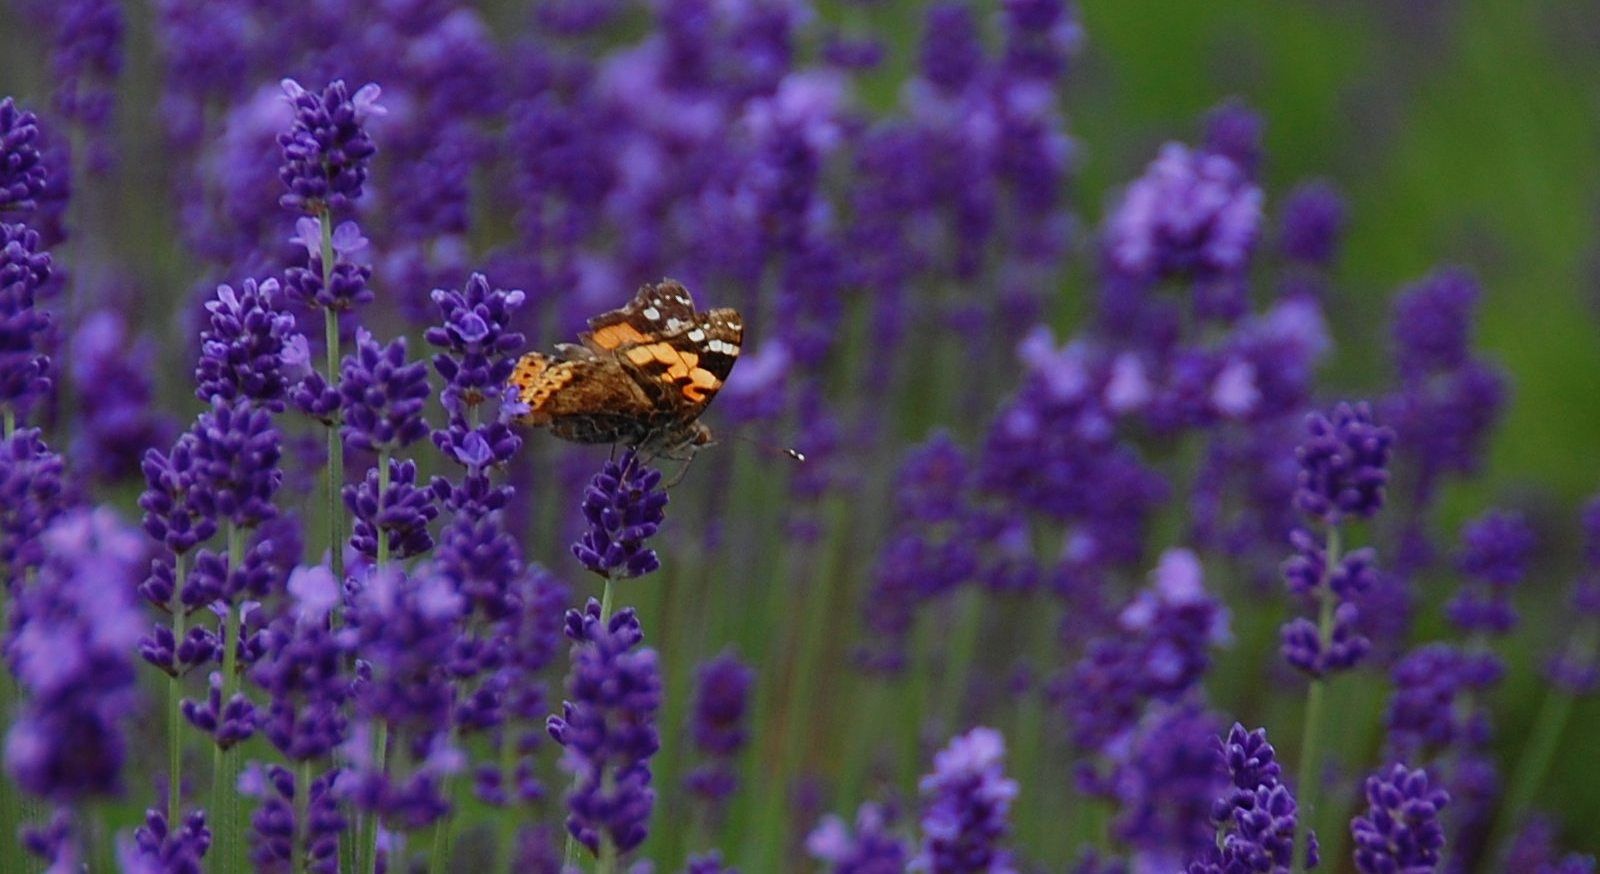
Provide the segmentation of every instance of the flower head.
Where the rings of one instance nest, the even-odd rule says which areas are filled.
[[[44,190],[49,177],[36,144],[39,132],[35,113],[18,108],[11,96],[0,100],[0,210],[32,210],[36,204],[35,200]]]
[[[229,400],[243,396],[274,411],[282,411],[290,374],[288,370],[294,351],[291,347],[295,324],[294,317],[280,308],[280,285],[274,278],[258,282],[246,278],[238,291],[225,284],[218,286],[215,299],[206,303],[210,327],[201,334],[201,355],[196,369],[197,395],[204,402],[216,396]]]
[[[1144,176],[1130,185],[1106,226],[1104,243],[1109,263],[1120,274],[1136,279],[1192,275],[1204,278],[1237,275],[1245,269],[1259,233],[1263,195],[1232,157],[1217,152],[1192,150],[1174,143],[1165,145]]]
[[[709,760],[690,773],[686,782],[692,793],[713,803],[725,802],[738,785],[732,762],[747,741],[746,718],[754,672],[730,651],[701,664],[698,669],[690,727],[696,748]]]
[[[1017,783],[1003,775],[1004,739],[997,730],[979,727],[953,739],[945,749],[936,754],[933,773],[922,778],[918,787],[928,803],[921,821],[923,837],[920,853],[912,862],[912,869],[940,874],[1007,874],[1016,870],[1011,854],[1000,847],[1009,834],[1009,811],[1018,791]]]
[[[1352,819],[1351,830],[1355,843],[1355,863],[1360,874],[1387,874],[1434,871],[1440,863],[1445,837],[1439,814],[1451,799],[1443,789],[1432,788],[1426,771],[1408,769],[1402,764],[1393,764],[1367,778],[1364,789],[1369,811]]]
[[[878,804],[866,803],[858,810],[854,831],[839,817],[832,815],[825,817],[807,837],[804,847],[810,856],[828,864],[832,874],[903,874],[907,869],[909,854],[905,841],[894,834],[895,812]]]
[[[341,433],[350,447],[375,452],[403,448],[427,435],[428,430],[422,413],[432,392],[428,384],[426,367],[421,361],[407,362],[407,340],[401,336],[384,347],[368,331],[358,331],[356,347],[343,361],[340,389],[343,415]]]
[[[1347,517],[1370,518],[1382,507],[1389,475],[1387,470],[1394,436],[1393,431],[1375,423],[1370,407],[1365,402],[1353,405],[1340,403],[1329,414],[1313,413],[1306,418],[1308,437],[1296,450],[1301,470],[1294,503],[1306,515],[1335,526]]]
[[[571,550],[586,568],[599,575],[615,578],[638,577],[652,572],[660,566],[655,551],[644,544],[655,535],[664,519],[668,495],[660,486],[661,473],[647,465],[630,449],[618,460],[608,460],[586,489],[582,503],[582,511],[588,526]]]
[[[307,90],[290,78],[281,84],[295,114],[291,129],[279,137],[283,158],[278,174],[289,191],[279,199],[285,207],[315,215],[323,210],[342,211],[361,195],[368,173],[368,164],[376,149],[366,126],[371,117],[387,111],[377,103],[381,91],[377,85],[368,83],[352,94],[342,80],[331,81],[320,93]]]

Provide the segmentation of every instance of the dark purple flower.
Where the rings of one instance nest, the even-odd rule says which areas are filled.
[[[195,436],[191,445],[195,478],[188,495],[195,514],[247,528],[256,526],[278,515],[272,501],[282,482],[280,434],[273,425],[270,412],[242,399],[234,401],[215,401],[210,411],[200,415],[189,433]]]
[[[300,785],[294,772],[275,764],[263,766],[252,764],[241,777],[241,793],[259,798],[260,804],[250,817],[251,860],[257,871],[269,872],[297,870],[296,859],[306,859],[306,870],[315,874],[336,874],[339,869],[338,852],[339,840],[349,823],[340,808],[334,787],[340,772],[335,770],[313,778],[309,787]],[[309,791],[306,823],[299,823],[296,794]]]
[[[1216,840],[1211,815],[1227,784],[1227,777],[1217,765],[1216,738],[1219,726],[1211,715],[1192,702],[1151,707],[1129,739],[1116,755],[1104,789],[1121,809],[1112,824],[1113,834],[1134,849],[1134,870],[1181,870],[1185,859],[1192,858]]]
[[[70,504],[62,458],[45,444],[38,429],[20,429],[0,442],[0,563],[8,569],[6,588],[9,593],[29,569],[35,568],[46,559],[41,535]]]
[[[285,79],[281,85],[295,113],[292,129],[278,138],[284,158],[278,173],[288,191],[279,200],[287,208],[309,214],[344,211],[360,196],[368,173],[368,163],[377,150],[365,126],[371,117],[387,111],[377,103],[381,92],[377,84],[365,84],[352,95],[342,80],[334,80],[319,93],[308,91],[291,79]]]
[[[572,552],[586,568],[599,575],[616,579],[641,576],[659,569],[659,560],[654,550],[644,545],[655,534],[664,520],[668,494],[661,486],[661,472],[646,465],[631,449],[624,452],[620,460],[608,460],[591,481],[584,494],[581,508],[588,527],[572,547]]]
[[[1295,450],[1301,471],[1295,498],[1295,506],[1308,516],[1330,525],[1338,525],[1346,518],[1372,518],[1383,504],[1394,431],[1375,423],[1370,407],[1365,402],[1353,405],[1340,403],[1328,413],[1312,413],[1306,419],[1307,439]]]
[[[451,416],[470,416],[484,401],[499,398],[515,364],[515,357],[527,341],[523,334],[511,328],[511,322],[527,297],[522,291],[493,288],[482,274],[473,273],[460,291],[435,289],[431,297],[439,309],[441,323],[428,329],[425,336],[428,343],[440,349],[431,359],[434,367],[446,383],[445,406]],[[441,443],[441,450],[451,451]]]
[[[249,677],[268,696],[268,703],[260,718],[260,730],[286,758],[295,762],[320,759],[331,754],[344,740],[348,719],[343,707],[351,692],[345,645],[329,627],[329,619],[340,598],[339,586],[327,567],[296,568],[286,586],[295,603],[289,612],[270,623],[261,635],[263,651],[251,667]]]
[[[291,240],[306,251],[306,263],[286,268],[284,286],[289,298],[300,305],[316,309],[330,309],[341,314],[373,300],[374,293],[368,284],[372,267],[353,259],[370,244],[354,221],[342,222],[332,230],[331,245],[334,262],[326,284],[323,275],[322,227],[320,218],[303,217],[296,221],[296,236]]]
[[[341,374],[342,421],[341,434],[349,447],[372,452],[392,451],[407,446],[429,434],[422,412],[432,392],[428,383],[426,366],[420,361],[408,362],[406,338],[397,338],[386,346],[381,345],[366,330],[358,332],[355,350],[344,359]]]
[[[1532,818],[1516,835],[1504,860],[1504,870],[1514,872],[1531,872],[1535,874],[1594,874],[1596,867],[1595,857],[1574,853],[1563,856],[1556,845],[1556,831],[1551,821],[1543,816]]]
[[[1445,790],[1430,788],[1428,774],[1422,770],[1409,770],[1402,764],[1395,764],[1368,777],[1364,788],[1369,810],[1351,821],[1351,832],[1355,842],[1354,860],[1360,874],[1405,874],[1437,871],[1446,838],[1438,814],[1451,800]]]
[[[1443,269],[1404,289],[1393,300],[1392,337],[1398,371],[1405,377],[1456,370],[1467,363],[1475,310],[1481,295],[1479,284],[1472,275],[1462,269]]]
[[[36,205],[36,198],[44,191],[48,176],[37,145],[39,131],[35,114],[17,107],[13,98],[7,97],[0,101],[0,211],[10,210],[21,211],[32,210]]]
[[[625,609],[602,622],[599,603],[591,598],[583,611],[568,611],[565,633],[572,641],[572,664],[562,716],[550,716],[547,731],[564,750],[563,767],[574,775],[574,785],[567,798],[569,834],[597,855],[602,841],[623,854],[641,845],[648,833],[648,820],[655,801],[649,762],[661,745],[655,720],[661,704],[662,682],[655,650],[639,647],[644,637],[633,609]]]
[[[810,856],[827,864],[832,874],[903,874],[907,869],[910,854],[905,841],[894,834],[895,816],[893,810],[874,803],[866,803],[859,809],[853,831],[842,819],[834,815],[826,816],[807,837],[805,847]]]
[[[1492,511],[1465,525],[1461,533],[1462,545],[1455,564],[1467,578],[1457,594],[1446,606],[1447,615],[1456,627],[1469,632],[1478,631],[1494,634],[1507,634],[1516,623],[1516,612],[1511,602],[1511,592],[1525,577],[1535,544],[1534,532],[1519,513]]]
[[[388,482],[380,487],[379,470],[368,470],[363,482],[346,485],[342,492],[345,505],[355,519],[350,540],[353,549],[375,561],[378,556],[378,536],[380,532],[385,536],[389,559],[403,559],[426,553],[435,544],[427,527],[439,514],[430,489],[417,484],[417,464],[412,460],[400,461],[389,459],[388,464]]]
[[[698,669],[690,728],[696,748],[708,760],[690,772],[685,781],[689,791],[715,807],[726,802],[737,788],[738,781],[733,762],[747,741],[747,714],[751,686],[754,681],[754,672],[732,652],[727,652],[700,665]]]
[[[1227,157],[1248,175],[1254,176],[1260,165],[1265,122],[1261,115],[1250,108],[1241,100],[1229,99],[1210,110],[1205,117],[1203,143],[1207,152]]]
[[[25,413],[48,392],[50,358],[43,353],[43,343],[51,324],[50,315],[36,307],[37,298],[51,274],[51,258],[42,248],[40,234],[24,225],[0,223],[0,405],[14,414]]]
[[[127,754],[126,723],[139,707],[134,654],[144,624],[133,588],[146,560],[142,538],[107,509],[80,509],[60,516],[40,535],[45,559],[34,582],[13,591],[4,649],[10,667],[24,696],[5,742],[4,759],[7,772],[25,791],[65,805],[121,791],[121,771]]]
[[[180,828],[172,830],[163,812],[150,808],[145,814],[144,824],[135,830],[131,842],[123,838],[118,840],[118,861],[123,874],[205,874],[204,857],[212,842],[212,834],[207,826],[205,811],[195,810],[186,815]]]
[[[930,6],[925,13],[924,33],[920,51],[921,77],[945,95],[957,95],[975,82],[984,62],[984,54],[977,21],[972,9],[963,3],[942,2]]]
[[[714,850],[708,853],[691,856],[687,862],[684,874],[738,874],[738,869],[731,866],[726,865],[720,852]]]
[[[111,482],[131,476],[139,470],[142,454],[153,445],[165,444],[175,429],[175,423],[156,407],[153,380],[155,350],[148,337],[131,338],[121,315],[112,310],[102,309],[84,315],[73,339],[70,372],[80,394],[91,401],[83,404],[70,455],[79,461],[79,470],[98,481]]]
[[[1103,243],[1109,265],[1120,274],[1136,280],[1189,276],[1206,279],[1239,275],[1245,270],[1260,231],[1263,193],[1231,157],[1213,152],[1194,151],[1175,143],[1166,145],[1144,175],[1129,186],[1106,224]]]
[[[242,396],[274,411],[282,411],[290,377],[286,371],[295,324],[293,316],[280,308],[280,288],[276,279],[268,279],[260,283],[247,277],[238,292],[226,284],[217,286],[216,299],[208,302],[209,328],[201,334],[201,355],[196,369],[197,395],[204,402],[216,395],[229,400]]]
[[[1336,258],[1346,222],[1346,204],[1339,194],[1328,182],[1314,181],[1299,185],[1286,196],[1282,209],[1278,242],[1280,250],[1287,260],[1318,266],[1327,266]]]
[[[182,714],[190,725],[202,733],[211,736],[218,749],[227,750],[253,737],[257,728],[258,712],[253,702],[244,693],[236,692],[224,702],[224,675],[218,670],[208,676],[208,692],[205,700],[184,699],[181,703]]]
[[[216,518],[202,511],[205,502],[196,503],[191,494],[201,483],[201,475],[195,454],[199,439],[192,431],[181,434],[167,454],[153,448],[146,450],[142,465],[147,487],[139,499],[139,506],[144,511],[143,522],[146,533],[176,555],[185,554],[214,535],[218,527]]]
[[[1065,72],[1067,62],[1083,42],[1083,32],[1072,5],[1064,0],[1007,0],[1002,5],[1005,29],[1004,71],[1019,78],[1049,81],[1057,79]]]
[[[361,655],[355,702],[356,715],[364,719],[384,719],[395,729],[409,729],[424,737],[447,731],[455,690],[448,671],[449,652],[457,637],[465,610],[465,602],[448,581],[424,567],[410,577],[394,563],[370,569],[352,596],[347,618],[353,651]]]
[[[994,729],[979,727],[955,738],[935,756],[933,773],[923,777],[918,785],[927,805],[921,820],[922,843],[910,869],[938,874],[1010,874],[1016,870],[1011,853],[1001,848],[1010,833],[1009,816],[1011,804],[1018,794],[1018,784],[1004,775],[1003,764],[1005,749],[1003,736]]]
[[[1292,864],[1297,813],[1296,802],[1287,785],[1283,784],[1275,752],[1262,728],[1248,732],[1237,722],[1220,745],[1221,761],[1232,785],[1215,805],[1211,816],[1217,827],[1218,841],[1207,848],[1185,869],[1185,874],[1287,874]],[[1308,867],[1317,866],[1316,836],[1310,835]]]
[[[1318,624],[1304,617],[1298,617],[1284,624],[1281,629],[1281,653],[1290,664],[1313,678],[1320,678],[1330,673],[1348,670],[1360,662],[1371,649],[1371,642],[1359,631],[1360,610],[1353,602],[1343,602],[1333,609],[1330,626],[1325,634]]]

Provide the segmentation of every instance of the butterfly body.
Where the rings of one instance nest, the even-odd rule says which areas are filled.
[[[557,437],[579,443],[619,443],[657,454],[674,455],[711,442],[711,430],[697,420],[721,387],[738,358],[742,344],[743,325],[738,313],[728,308],[697,312],[685,287],[670,279],[643,286],[627,305],[591,319],[578,344],[561,344],[552,354],[530,353],[521,357],[509,381],[527,410],[518,418],[522,424],[546,428]]]

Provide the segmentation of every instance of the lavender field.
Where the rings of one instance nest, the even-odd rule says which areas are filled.
[[[259,872],[1030,874],[1594,874],[1600,846],[1600,56],[1600,14],[1580,4],[1111,0],[0,0],[0,874]]]

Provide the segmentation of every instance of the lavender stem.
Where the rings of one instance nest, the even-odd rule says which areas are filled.
[[[1303,874],[1307,854],[1307,832],[1315,816],[1321,788],[1319,762],[1326,680],[1318,675],[1309,684],[1298,774],[1300,782],[1300,816],[1296,818],[1292,867],[1293,874]],[[1329,579],[1340,561],[1340,535],[1337,527],[1329,526],[1322,583],[1317,589],[1319,604],[1318,639],[1325,650],[1331,641],[1336,600],[1329,584]]]

